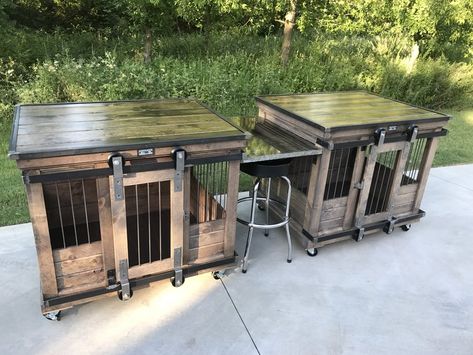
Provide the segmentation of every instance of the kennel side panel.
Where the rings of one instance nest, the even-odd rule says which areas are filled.
[[[58,294],[58,288],[55,271],[47,217],[42,184],[40,183],[36,183],[32,184],[26,184],[26,190],[28,202],[28,206],[34,234],[38,263],[40,271],[40,275],[41,289],[44,297],[51,297]]]
[[[427,141],[423,158],[421,164],[420,171],[418,175],[419,184],[416,196],[414,203],[414,209],[417,210],[419,209],[423,197],[427,182],[430,171],[437,148],[439,142],[439,138],[435,137],[436,138],[431,138]]]

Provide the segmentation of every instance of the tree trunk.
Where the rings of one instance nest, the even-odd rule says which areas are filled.
[[[144,61],[145,63],[149,63],[151,62],[152,50],[152,33],[150,28],[148,26],[145,31],[145,36],[144,51],[143,56],[144,54]]]
[[[281,61],[282,65],[287,65],[289,58],[290,51],[291,45],[291,41],[293,30],[295,24],[296,12],[296,0],[290,0],[290,7],[289,11],[285,15],[284,25],[283,42],[281,50]]]

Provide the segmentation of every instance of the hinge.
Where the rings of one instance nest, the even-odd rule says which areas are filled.
[[[186,154],[185,150],[179,149],[181,150],[176,150],[173,152],[175,163],[174,189],[174,192],[178,192],[182,191],[182,184],[185,166],[185,162]]]
[[[120,156],[114,156],[116,157],[112,157],[113,177],[114,195],[115,200],[123,200],[124,198],[123,175],[123,158]]]

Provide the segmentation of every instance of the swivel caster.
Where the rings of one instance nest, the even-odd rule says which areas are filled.
[[[213,271],[212,273],[212,277],[216,280],[218,280],[222,279],[224,275],[224,271]]]
[[[122,290],[118,290],[117,293],[118,298],[122,301],[127,301],[131,299],[133,295],[133,290],[130,290],[130,294],[124,296]]]
[[[318,252],[317,248],[310,248],[306,250],[307,254],[311,257],[315,257],[318,253]],[[288,262],[290,262],[289,260]]]
[[[60,321],[61,319],[61,311],[52,311],[54,312],[49,312],[43,315],[45,318],[51,321]]]
[[[182,282],[176,282],[176,278],[174,277],[172,277],[170,281],[171,281],[171,283],[174,287],[178,287],[182,286],[185,281],[185,279],[183,275],[182,278]]]
[[[406,232],[410,230],[412,226],[411,224],[405,224],[407,225],[403,225],[402,224],[401,229]]]
[[[257,204],[259,210],[261,211],[265,211],[266,209],[266,204],[263,202],[261,202]]]

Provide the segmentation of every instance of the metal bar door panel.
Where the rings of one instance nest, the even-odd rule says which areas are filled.
[[[179,260],[175,260],[174,249],[183,247],[183,228],[184,212],[183,189],[175,192],[174,183],[175,170],[170,169],[132,174],[124,174],[123,179],[123,186],[124,196],[120,199],[114,198],[115,194],[111,191],[111,204],[112,212],[116,270],[120,270],[120,262],[126,260],[128,267],[128,275],[130,279],[146,275],[172,270],[176,264],[182,265],[182,252],[177,253]],[[110,189],[114,188],[114,177],[110,176]]]
[[[360,228],[364,225],[375,221],[386,220],[392,217],[393,199],[399,190],[402,176],[402,172],[408,156],[410,144],[409,142],[387,143],[379,147],[375,145],[369,147],[369,151],[367,150],[366,162],[362,179],[362,189],[359,195],[356,211],[355,226]]]

